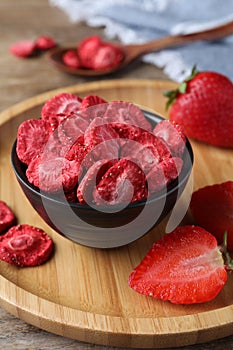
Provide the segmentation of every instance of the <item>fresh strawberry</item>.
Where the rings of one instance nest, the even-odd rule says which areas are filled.
[[[215,298],[223,288],[227,280],[227,276],[226,267],[220,249],[214,236],[202,228],[197,226],[183,226],[177,228],[169,234],[164,235],[161,239],[154,243],[152,247],[140,263],[131,273],[128,280],[129,286],[139,293],[156,298],[169,301],[176,304],[189,304],[206,302]]]
[[[217,146],[226,147],[233,147],[233,136],[233,84],[227,77],[215,72],[208,71],[198,72],[194,68],[191,76],[184,81],[178,88],[177,90],[165,93],[169,98],[168,105],[171,104],[169,115],[170,120],[174,121],[182,126],[185,133],[188,137]]]
[[[12,226],[16,219],[14,214],[12,211],[5,202],[0,200],[0,234],[4,232],[5,230],[11,226]]]
[[[72,68],[77,69],[81,67],[81,63],[76,50],[67,50],[62,56],[62,60],[64,63],[66,65]]]
[[[35,52],[36,50],[36,46],[33,40],[22,40],[20,41],[19,41],[10,46],[9,51],[14,55],[18,57],[24,58],[32,56]]]
[[[55,40],[50,36],[44,35],[37,37],[35,44],[37,46],[35,47],[41,50],[48,50],[56,46],[57,44]]]
[[[197,224],[201,226],[213,234],[217,239],[219,243],[221,243],[224,232],[227,231],[228,243],[227,250],[233,250],[233,181],[228,181],[220,184],[216,184],[204,187],[194,192],[191,199],[190,207],[194,218]]]
[[[11,227],[7,233],[0,237],[0,260],[4,261],[8,263],[19,267],[28,266],[35,266],[43,264],[51,255],[53,251],[54,245],[52,240],[43,230],[36,227],[25,224],[24,224]]]

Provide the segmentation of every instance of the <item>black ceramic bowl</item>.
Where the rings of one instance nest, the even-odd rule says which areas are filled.
[[[70,203],[63,199],[43,193],[29,183],[25,174],[26,167],[19,159],[16,153],[16,140],[12,149],[12,165],[18,181],[25,195],[33,207],[44,220],[49,225],[59,233],[71,240],[83,245],[99,248],[109,248],[122,246],[134,241],[141,237],[161,222],[161,221],[173,208],[184,189],[191,173],[193,162],[193,152],[188,139],[183,157],[183,166],[179,177],[171,183],[165,190],[161,191],[145,200],[138,202],[130,203],[124,208],[112,205],[108,207],[92,206],[75,203]],[[154,125],[161,121],[161,117],[150,112],[143,111],[147,119]]]

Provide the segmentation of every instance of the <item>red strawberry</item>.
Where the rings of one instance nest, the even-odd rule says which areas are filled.
[[[164,140],[167,144],[173,156],[177,157],[181,157],[184,151],[185,146],[186,142],[186,138],[180,125],[176,124],[175,122],[171,122],[167,120],[163,120],[156,125],[153,131],[154,134],[158,137]]]
[[[85,109],[91,106],[104,103],[107,103],[107,101],[96,95],[89,95],[85,97],[84,97],[82,101],[82,104],[81,109]]]
[[[164,235],[161,239],[154,243],[152,247],[142,261],[131,273],[128,280],[129,286],[139,293],[164,300],[168,300],[173,303],[180,304],[189,304],[206,302],[215,298],[220,292],[224,286],[227,280],[227,273],[223,258],[214,236],[200,227],[196,226],[185,226],[177,228],[169,234]]]
[[[169,115],[170,120],[174,121],[182,126],[185,133],[188,137],[217,146],[228,147],[233,147],[233,88],[233,83],[226,77],[218,73],[207,71],[198,73],[194,68],[192,74],[184,83],[182,83],[176,91],[171,91],[164,94],[170,98],[168,104],[172,103]]]
[[[216,184],[209,186],[204,187],[194,192],[191,199],[190,207],[195,220],[197,224],[201,226],[213,234],[217,239],[219,243],[221,243],[224,232],[227,231],[228,250],[233,250],[233,181],[228,181],[220,184]]]
[[[42,35],[37,38],[35,43],[36,47],[37,48],[41,50],[48,50],[56,46],[57,44],[55,40],[51,37],[46,35]]]
[[[11,226],[12,226],[16,219],[14,214],[12,211],[5,202],[1,201],[0,202],[0,234],[5,231],[5,230]]]
[[[49,157],[43,156],[35,158],[31,161],[26,171],[26,175],[30,183],[44,191],[50,193],[60,192],[63,188],[65,192],[69,192],[74,189],[77,183],[82,171],[80,164],[75,160],[70,161],[65,158],[56,156],[52,157],[49,154]]]
[[[95,188],[98,184],[102,177],[110,167],[112,167],[117,161],[118,160],[113,160],[101,159],[93,164],[87,171],[80,183],[77,190],[77,197],[81,205],[82,204],[87,204],[85,203],[91,204],[94,202],[93,199],[93,192]]]
[[[20,124],[17,134],[17,145],[16,149],[18,157],[23,163],[28,164],[30,163],[32,159],[36,157],[43,152],[47,142],[48,142],[51,131],[50,126],[48,122],[42,119],[29,119]]]
[[[69,116],[79,111],[81,107],[81,105],[82,99],[79,97],[71,93],[67,93],[66,92],[58,94],[50,99],[43,105],[41,114],[42,118],[48,120],[50,123],[53,129],[54,129],[65,119]]]
[[[10,46],[9,51],[14,55],[18,57],[25,58],[31,56],[35,53],[36,47],[34,41],[28,40],[23,40],[19,41]]]
[[[38,228],[28,225],[24,224],[22,225],[13,226],[7,233],[0,237],[0,260],[7,262],[7,263],[21,267],[26,266],[35,266],[40,265],[46,261],[50,256],[53,251],[53,242],[51,238],[42,230]]]
[[[62,62],[63,60],[64,64],[75,69],[77,69],[81,67],[81,63],[76,50],[68,50],[63,54],[62,58]]]
[[[91,68],[97,70],[103,70],[105,69],[117,67],[119,65],[123,58],[123,53],[121,49],[115,46],[108,43],[102,43],[101,45],[96,52],[93,58],[92,64]]]
[[[86,67],[87,68],[91,68],[92,70],[93,64],[93,59],[98,49],[101,44],[101,38],[98,36],[88,36],[88,37],[82,40],[79,44],[77,48],[77,51],[82,64],[82,66]]]
[[[143,172],[137,164],[130,160],[122,157],[119,161],[106,171],[106,172],[102,177],[93,193],[93,196],[96,203],[102,205],[108,204],[112,205],[133,202],[147,198],[147,194],[146,179]]]

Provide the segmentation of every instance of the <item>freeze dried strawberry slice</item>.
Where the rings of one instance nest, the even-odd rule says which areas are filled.
[[[82,169],[79,163],[76,160],[70,161],[65,158],[59,157],[47,157],[43,157],[34,158],[30,163],[26,171],[26,175],[30,183],[37,187],[41,190],[50,193],[55,193],[63,190],[66,192],[70,192],[76,185],[78,181],[79,176],[81,175]]]
[[[103,70],[105,69],[117,67],[122,61],[124,57],[123,51],[119,48],[118,47],[108,43],[101,43],[101,44],[97,49],[94,56],[93,55],[92,60],[89,64],[89,67],[95,70]]]
[[[105,159],[113,159],[118,158],[119,150],[119,136],[115,130],[111,126],[107,124],[103,124],[103,118],[95,118],[90,124],[84,135],[84,143],[88,149],[89,152],[91,152],[91,156],[96,160]]]
[[[23,40],[19,41],[10,46],[9,51],[14,55],[18,57],[24,58],[32,56],[35,52],[36,48],[34,41],[28,40]]]
[[[60,93],[50,99],[43,105],[41,114],[43,119],[44,119],[48,120],[53,128],[55,128],[65,119],[69,116],[79,111],[81,107],[81,105],[82,99],[79,97],[71,93]]]
[[[78,115],[73,115],[71,116],[66,118],[58,127],[58,134],[59,140],[63,143],[68,143],[72,144],[85,132],[89,125],[88,121],[80,116]]]
[[[79,115],[84,119],[91,123],[94,119],[99,118],[103,119],[103,117],[107,109],[108,103],[98,103],[100,104],[96,104],[83,109],[79,112]],[[104,121],[101,123],[104,124],[108,122]]]
[[[82,104],[81,109],[86,109],[90,107],[90,106],[99,105],[97,104],[107,103],[107,101],[100,97],[96,95],[89,95],[85,97],[84,97],[82,101]]]
[[[43,230],[29,225],[24,224],[15,226],[9,229],[7,233],[0,237],[0,259],[10,264],[15,265],[19,267],[30,266],[37,266],[43,264],[52,254],[54,245],[52,240]]]
[[[137,126],[145,130],[150,131],[152,130],[152,126],[146,118],[140,108],[133,104],[133,103],[122,101],[113,101],[109,103],[108,103],[106,112],[105,113],[104,117],[105,121],[109,123],[114,122],[122,123],[126,124],[130,126]]]
[[[22,162],[28,165],[32,159],[36,157],[42,153],[49,138],[51,131],[49,123],[47,121],[40,119],[29,119],[20,124],[17,134],[17,144],[16,149],[18,157]]]
[[[146,174],[156,165],[165,159],[170,158],[171,154],[167,146],[164,141],[158,138],[151,133],[138,128],[137,132],[129,134],[132,139],[127,140],[121,149],[121,157],[127,157],[131,156],[131,157],[140,167]]]
[[[171,151],[173,156],[176,156],[181,157],[184,151],[185,146],[186,142],[186,138],[182,130],[181,126],[180,126],[176,123],[172,121],[164,120],[157,124],[154,129],[153,132],[156,136],[162,139],[166,142],[169,147]]]
[[[80,59],[83,66],[87,68],[93,68],[93,59],[98,49],[101,44],[101,38],[98,36],[89,36],[80,42],[77,48],[78,54]]]
[[[182,158],[174,157],[173,158],[169,158],[164,160],[158,164],[153,167],[147,175],[146,177],[148,185],[148,189],[149,193],[150,194],[154,193],[162,189],[178,177],[182,168],[183,162]]]
[[[77,197],[80,203],[83,204],[93,204],[93,192],[95,188],[98,184],[102,177],[111,166],[117,162],[117,160],[113,160],[103,159],[94,163],[88,170],[81,181],[78,187],[77,192]]]
[[[4,232],[5,230],[14,224],[15,220],[16,219],[14,214],[12,211],[4,201],[0,201],[0,234]]]
[[[35,47],[41,50],[48,50],[56,46],[57,44],[55,40],[50,36],[44,35],[37,37],[35,44],[37,46]]]
[[[143,172],[137,164],[130,160],[125,158],[122,158],[115,164],[110,168],[107,171],[99,182],[96,188],[93,193],[93,196],[96,203],[100,205],[111,205],[134,202],[147,198],[147,190],[145,174]]]
[[[62,56],[62,60],[64,63],[66,65],[72,68],[77,69],[81,67],[81,62],[76,50],[67,50]]]
[[[227,246],[228,250],[233,250],[233,181],[227,181],[219,184],[215,184],[203,187],[194,192],[191,199],[190,206],[192,213],[197,224],[201,226],[213,234],[217,239],[220,245],[221,243],[222,245],[224,232],[227,231]]]

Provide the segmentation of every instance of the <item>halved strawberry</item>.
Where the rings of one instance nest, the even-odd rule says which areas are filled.
[[[227,246],[228,250],[233,250],[233,181],[227,181],[220,184],[216,184],[204,187],[194,192],[191,199],[190,206],[192,213],[197,224],[201,226],[213,234],[217,239],[219,243],[221,243],[224,232],[227,231],[228,242]]]
[[[121,62],[122,61],[124,56],[122,50],[116,46],[112,45],[108,43],[101,43],[92,59],[91,67],[90,68],[97,70],[103,70],[105,69],[117,67]]]
[[[177,228],[169,234],[164,235],[161,239],[154,243],[152,247],[140,263],[131,273],[128,280],[129,286],[139,293],[156,298],[169,301],[176,304],[189,304],[206,302],[215,298],[223,288],[227,280],[227,274],[223,258],[214,236],[202,228],[197,226],[185,226]]]
[[[10,264],[15,265],[19,267],[28,266],[35,266],[43,264],[52,254],[54,245],[52,239],[41,229],[25,224],[13,226],[7,233],[0,237],[0,260],[4,261]]]
[[[14,214],[7,204],[3,201],[0,200],[0,234],[5,231],[5,230],[11,226],[12,226],[16,219]]]
[[[95,56],[98,49],[101,44],[101,38],[98,36],[92,35],[94,36],[89,36],[81,41],[78,45],[77,50],[79,57],[81,61],[82,66],[86,67],[87,68],[93,68],[93,62],[94,56]]]

